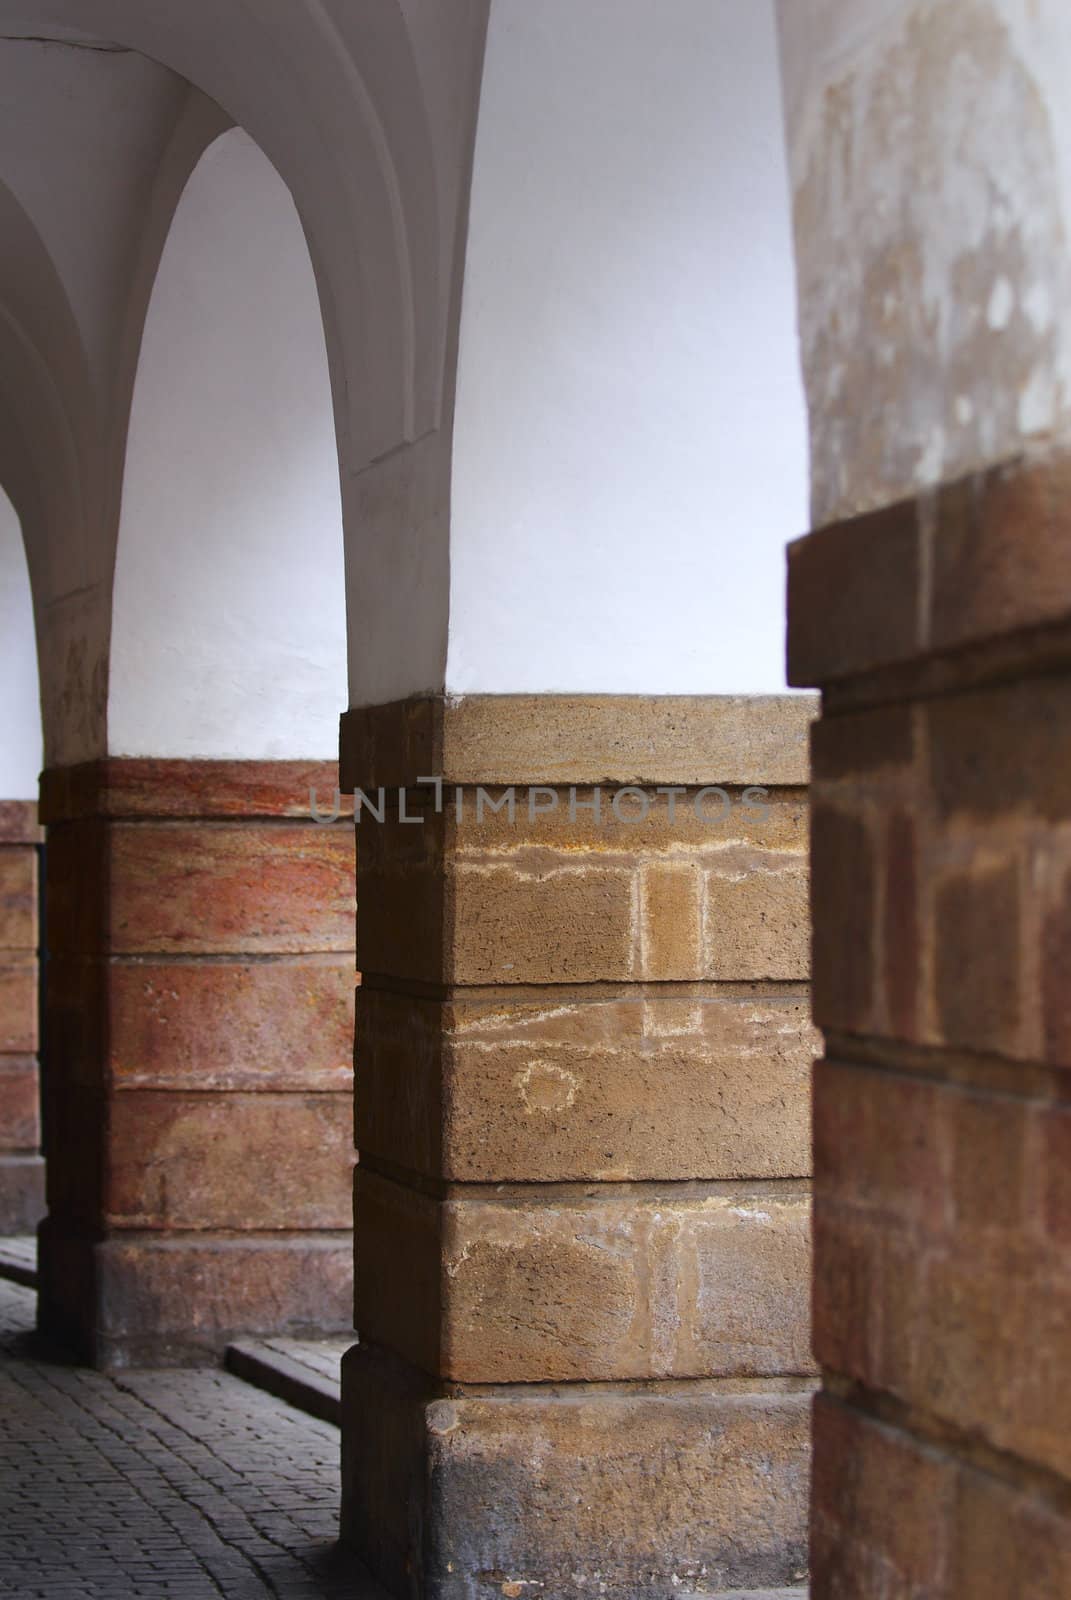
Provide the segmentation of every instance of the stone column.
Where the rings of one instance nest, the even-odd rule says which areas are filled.
[[[1027,457],[812,535],[792,551],[791,656],[795,679],[825,686],[824,713],[813,738],[814,1016],[827,1035],[815,1089],[816,1218],[815,1347],[826,1381],[817,1409],[813,1590],[816,1598],[894,1592],[949,1597],[1071,1593],[1071,1407],[1066,1383],[1071,1315],[1071,813],[1071,462]]]
[[[363,808],[357,831],[361,874],[356,1299],[360,1343],[345,1358],[343,1380],[343,1534],[396,1596],[653,1595],[792,1583],[805,1577],[809,1390],[808,1077],[805,740],[812,705],[804,698],[476,697],[419,700],[350,712],[343,720],[343,783],[386,805],[382,824]],[[440,811],[429,778],[443,779]]]
[[[44,1211],[44,1163],[40,1152],[41,1138],[38,1069],[38,860],[40,841],[36,802],[0,801],[0,1235],[32,1234]]]
[[[827,1038],[815,1088],[815,1351],[825,1379],[816,1414],[812,1596],[819,1600],[882,1594],[950,1600],[1071,1594],[1071,1434],[1067,1380],[1071,1305],[1071,914],[1071,793],[1067,744],[1071,727],[1071,144],[1068,11],[1053,0],[947,5],[885,0],[779,7],[794,197],[802,351],[811,422],[813,534],[790,551],[790,681],[824,691],[813,743],[814,1013]]]
[[[41,815],[48,827],[47,902],[49,945],[45,1078],[49,1214],[41,1229],[41,1321],[101,1366],[211,1360],[237,1332],[299,1332],[351,1327],[351,1085],[354,876],[352,820],[319,825],[310,817],[310,787],[327,811],[337,783],[333,763],[113,760],[44,774]]]

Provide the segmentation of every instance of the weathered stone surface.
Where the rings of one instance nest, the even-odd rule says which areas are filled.
[[[258,1332],[310,1336],[319,1331],[342,1332],[352,1326],[352,1249],[349,1238],[335,1234],[149,1237],[144,1235],[98,1241],[45,1224],[42,1236],[40,1319],[43,1327],[68,1339],[82,1355],[100,1367],[203,1364],[214,1360],[237,1334]]]
[[[793,685],[811,687],[909,657],[917,643],[918,590],[921,570],[917,505],[913,500],[824,527],[788,546],[788,680]]]
[[[0,846],[0,950],[35,950],[37,942],[37,873],[36,852],[31,846]]]
[[[940,488],[936,509],[929,636],[932,647],[947,648],[1066,618],[1071,610],[1071,526],[1068,516],[1071,464],[1065,455],[1036,455],[1010,460]]]
[[[352,1023],[354,992],[354,843],[352,825],[319,826],[309,818],[309,787],[319,784],[321,806],[330,806],[330,764],[123,761],[46,775],[49,934],[47,1111],[50,1220],[42,1236],[42,1316],[48,1325],[69,1330],[89,1358],[104,1363],[209,1359],[232,1334],[348,1326],[352,1273]],[[322,1287],[311,1281],[317,1255],[326,1275]]]
[[[440,776],[454,784],[793,784],[807,783],[807,728],[817,709],[811,696],[469,695],[452,699],[426,697],[347,711],[341,722],[342,776],[346,790],[414,783],[419,775]]]
[[[90,954],[106,948],[110,953],[147,954],[166,952],[189,954],[340,952],[353,948],[354,846],[350,829],[284,822],[254,824],[133,822],[108,824],[90,818],[50,829],[48,907],[50,946],[62,953]]]
[[[916,739],[914,710],[909,705],[881,706],[865,711],[824,717],[811,725],[811,750],[813,779],[816,784],[827,784],[839,779],[869,776],[893,769],[910,768],[914,760]]]
[[[295,824],[202,826],[142,824],[114,824],[109,835],[109,903],[107,917],[113,951],[130,953],[172,951],[197,954],[341,951],[352,948],[354,908],[354,841],[348,830]]]
[[[1023,1008],[1020,987],[1021,922],[1019,876],[1015,860],[980,863],[970,870],[949,876],[936,885],[936,998],[943,1038],[950,1045],[1015,1054],[1022,1050],[1021,1028]]]
[[[860,1032],[871,1021],[876,989],[873,951],[877,874],[873,841],[864,821],[831,806],[816,804],[812,819],[811,862],[813,904],[837,905],[842,908],[837,919],[817,919],[814,928],[813,1015],[817,1024]]]
[[[955,1513],[956,1475],[954,1460],[916,1441],[911,1436],[865,1416],[824,1394],[814,1402],[815,1452],[811,1546],[813,1594],[824,1597],[883,1596],[898,1600],[924,1595],[939,1600],[973,1599],[974,1589],[951,1587],[948,1569],[948,1532]]]
[[[243,820],[284,817],[308,821],[310,814],[310,790],[316,789],[321,813],[330,812],[332,797],[339,784],[336,762],[199,760],[140,758],[115,758],[45,771],[41,784],[41,820],[51,825],[80,818],[186,818]],[[340,816],[353,811],[342,798]]]
[[[108,825],[99,819],[89,818],[49,827],[45,866],[45,912],[50,956],[70,955],[82,957],[98,954],[107,938],[105,921],[108,889]]]
[[[810,965],[810,938],[806,857],[802,854],[743,851],[726,855],[707,876],[705,913],[706,947],[703,975],[722,980],[753,979],[806,981]]]
[[[1017,1487],[980,1472],[964,1470],[959,1475],[959,1507],[953,1534],[949,1596],[969,1595],[972,1600],[1006,1600],[1006,1596],[1029,1595],[1034,1600],[1062,1600],[1071,1590],[1071,1521],[1030,1486]]]
[[[35,1056],[0,1054],[0,1150],[36,1152],[40,1143],[40,1119],[38,1065]]]
[[[359,826],[362,912],[358,932],[358,961],[364,973],[436,982],[499,984],[661,980],[803,980],[807,972],[806,810],[800,795],[771,793],[766,801],[707,799],[710,813],[696,812],[694,791],[670,800],[650,792],[650,810],[642,822],[621,821],[603,796],[601,821],[579,808],[571,819],[569,794],[564,790],[555,809],[530,819],[522,807],[511,825],[504,812],[476,820],[473,793],[465,793],[462,817],[425,811],[422,824],[364,822]]]
[[[30,952],[5,951],[0,956],[0,1053],[34,1054],[38,1046],[37,958]]]
[[[376,1343],[402,1388],[389,1405],[376,1378],[360,1407],[362,1438],[345,1435],[359,1488],[351,1535],[364,1551],[384,1553],[395,1593],[453,1595],[587,1592],[589,1550],[598,1550],[599,1592],[660,1595],[707,1574],[683,1556],[675,1531],[711,1523],[690,1487],[703,1450],[680,1442],[709,1384],[797,1391],[809,1382],[806,1076],[813,1046],[801,1004],[807,971],[805,764],[774,754],[770,702],[692,707],[702,746],[668,721],[669,702],[482,696],[478,702],[419,702],[352,713],[343,723],[344,777],[370,791],[441,774],[446,808],[437,811],[431,784],[407,795],[407,821],[389,791],[382,822],[361,801],[358,1041],[357,1301],[363,1339]],[[782,1479],[757,1432],[731,1447],[734,1561],[710,1567],[702,1589],[792,1581],[798,1544],[776,1508]],[[597,1401],[621,1437],[504,1438],[473,1412],[473,1446],[455,1460],[429,1451],[424,1409],[459,1384],[480,1385],[479,1403],[522,1398],[485,1387],[516,1384],[562,1419]],[[458,1466],[443,1557],[428,1557],[429,1507]],[[662,1381],[679,1415],[678,1433],[631,1425]],[[494,1542],[511,1509],[531,1559]],[[523,1462],[523,1480],[482,1472],[506,1448]],[[744,1481],[766,1502],[762,1532],[736,1495]],[[813,708],[781,701],[777,715],[801,734]],[[672,1491],[651,1510],[637,1485],[673,1481]]]
[[[897,503],[824,527],[789,546],[789,682],[811,688],[928,654],[1000,640],[1023,630],[1067,622],[1071,581],[1068,556],[1067,495],[1069,468],[1066,453],[1017,457]],[[930,530],[929,579],[922,585],[924,526]]]
[[[208,1228],[248,1231],[347,1229],[351,1222],[350,1167],[353,1159],[352,1100],[348,1094],[192,1093],[127,1090],[111,1097],[106,1150],[105,1224],[109,1227],[173,1230]]]
[[[1027,1594],[1040,1600],[1062,1600],[1071,1586],[1071,1530],[1065,1517],[1033,1487],[1000,1480],[900,1428],[879,1421],[824,1395],[816,1401],[812,1539],[812,1592],[832,1596],[850,1595],[931,1596],[936,1600],[1000,1600]]]
[[[33,1233],[45,1212],[45,1167],[43,1158],[35,1154],[0,1152],[0,1236],[25,1236]]]
[[[19,800],[0,800],[0,845],[36,845],[43,841],[43,833],[38,822],[38,807],[36,802]]]
[[[1065,672],[937,699],[925,708],[924,729],[934,809],[941,820],[971,819],[981,822],[1015,819],[1022,825],[1029,817],[1055,824],[1071,820],[1071,762],[1063,732],[1071,712],[1071,676]]]
[[[456,990],[447,1003],[365,987],[360,991],[358,1143],[362,1151],[405,1169],[461,1181],[582,1179],[804,1177],[810,1173],[809,1069],[817,1040],[806,1019],[806,999],[800,994],[722,996],[708,985],[682,995],[664,990],[624,990],[613,1000],[576,991],[567,999],[556,989],[522,999],[508,989],[478,1000]]]
[[[685,1391],[518,1390],[449,1395],[376,1349],[361,1345],[343,1360],[343,1538],[356,1546],[394,1595],[434,1594],[442,1600],[472,1600],[537,1592],[562,1596],[595,1592],[625,1600],[663,1600],[667,1594],[785,1585],[805,1578],[809,1397],[804,1394],[728,1394],[694,1385]]]
[[[362,1333],[430,1372],[462,1382],[511,1382],[810,1373],[808,1292],[809,1205],[805,1196],[736,1185],[723,1192],[682,1190],[569,1193],[545,1198],[534,1188],[499,1197],[465,1197],[462,1191],[440,1202],[359,1168],[357,1178],[356,1298]],[[399,1252],[407,1263],[404,1277],[395,1270]]]
[[[107,976],[108,1037],[106,1066],[116,1085],[205,1090],[341,1090],[351,1087],[355,975],[352,955],[316,955],[253,961],[226,959],[197,963],[144,959],[111,962]]]
[[[1068,1476],[1071,1471],[1071,1409],[1064,1386],[1047,1379],[1061,1368],[1071,1310],[1071,1281],[1062,1226],[1068,1112],[1066,1108],[880,1071],[827,1063],[816,1069],[815,1144],[816,1155],[814,1345],[820,1363],[993,1446]]]

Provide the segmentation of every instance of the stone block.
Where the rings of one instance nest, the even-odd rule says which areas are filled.
[[[0,845],[35,845],[42,842],[43,833],[38,821],[38,807],[36,801],[0,800]]]
[[[347,1094],[195,1093],[125,1090],[111,1097],[106,1150],[105,1223],[110,1227],[175,1230],[347,1229],[352,1223],[349,1169],[353,1160],[352,1101]]]
[[[0,1151],[0,1237],[23,1236],[33,1234],[45,1213],[45,1167],[43,1158],[36,1154],[17,1154]]]
[[[27,1055],[35,1053],[38,1047],[38,969],[36,956],[13,951],[0,952],[0,1052]]]
[[[939,819],[972,819],[979,823],[1003,818],[1034,819],[1057,823],[1071,819],[1071,762],[1063,732],[1071,712],[1071,675],[1056,673],[935,699],[925,707],[925,740],[934,809]]]
[[[353,709],[343,714],[340,739],[344,788],[409,785],[420,775],[440,775],[452,784],[727,784],[805,785],[807,781],[807,728],[816,711],[815,697],[796,695],[698,696],[594,695],[479,695],[424,697]]]
[[[806,1196],[740,1185],[713,1194],[688,1190],[571,1193],[546,1197],[533,1189],[491,1197],[453,1196],[443,1202],[403,1188],[361,1167],[357,1176],[356,1299],[362,1334],[397,1351],[416,1366],[459,1382],[601,1381],[696,1376],[762,1376],[810,1372],[808,1283],[809,1207]]]
[[[112,953],[182,952],[188,954],[343,952],[353,947],[354,893],[354,845],[350,830],[280,822],[262,825],[113,824],[109,840],[109,923]]]
[[[746,851],[726,852],[708,872],[706,883],[704,976],[721,981],[744,980],[807,981],[810,964],[807,864],[805,854]]]
[[[517,860],[503,866],[460,862],[447,890],[447,911],[452,931],[444,975],[448,981],[478,984],[621,981],[632,975],[633,930],[632,873],[623,867],[599,865],[580,860]]]
[[[100,1241],[48,1221],[42,1226],[40,1324],[66,1340],[86,1359],[101,1368],[216,1364],[227,1344],[240,1334],[263,1333],[300,1338],[352,1328],[352,1241],[347,1233],[226,1236],[119,1237]]]
[[[28,846],[0,845],[0,951],[35,951],[37,944],[38,900],[36,850]]]
[[[829,1600],[883,1596],[883,1600],[959,1600],[974,1595],[973,1589],[952,1589],[948,1580],[948,1540],[956,1509],[956,1465],[953,1459],[825,1394],[816,1397],[814,1412],[814,1453],[811,1550],[811,1593]]]
[[[343,1360],[343,1537],[394,1595],[447,1600],[596,1593],[620,1600],[663,1600],[666,1595],[792,1584],[805,1579],[809,1397],[805,1394],[729,1394],[697,1384],[664,1391],[534,1389],[445,1395],[418,1374],[376,1348],[361,1344]]]
[[[1025,1006],[1020,983],[1020,946],[1023,934],[1017,863],[1013,860],[995,861],[988,856],[959,872],[949,872],[936,886],[935,945],[937,1007],[942,1038],[947,1045],[1010,1055],[1022,1053]]]
[[[1068,618],[1071,589],[1071,536],[1067,511],[1071,474],[1066,456],[1019,458],[941,487],[937,498],[929,629],[931,646],[946,648]]]
[[[36,1152],[40,1143],[40,1100],[38,1064],[35,1056],[0,1055],[0,1150]]]
[[[506,990],[493,997],[469,998],[457,991],[446,1003],[364,987],[359,1000],[358,1146],[366,1153],[408,1170],[459,1181],[513,1181],[801,1177],[809,1175],[809,1070],[818,1038],[808,1024],[806,999],[798,994],[722,996],[708,986],[681,997],[663,992],[565,997],[556,989],[522,999]]]
[[[916,652],[918,635],[918,599],[921,576],[919,520],[916,501],[907,501],[824,527],[788,546],[788,674],[791,685],[813,687],[911,657]]]
[[[198,1090],[343,1090],[351,1087],[355,974],[352,955],[312,955],[250,961],[222,958],[199,962],[142,959],[110,962],[107,972],[108,1038],[105,1065],[116,1085]]]
[[[826,915],[815,920],[813,950],[812,1001],[814,1020],[821,1026],[859,1032],[872,1025],[876,992],[876,968],[874,942],[876,912],[877,866],[875,844],[864,820],[824,803],[816,803],[812,816],[811,849],[812,904],[824,907]]]

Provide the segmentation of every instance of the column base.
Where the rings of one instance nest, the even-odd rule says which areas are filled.
[[[63,1342],[82,1359],[104,1371],[129,1367],[215,1364],[234,1337],[253,1334],[310,1337],[352,1329],[352,1235],[348,1232],[251,1238],[192,1235],[162,1239],[138,1237],[98,1240],[64,1232],[49,1218],[39,1228],[39,1326],[43,1332]]]
[[[45,1196],[45,1165],[42,1157],[34,1154],[6,1154],[0,1154],[0,1236],[5,1237],[33,1234],[46,1211]]]
[[[358,1344],[342,1360],[343,1478],[342,1537],[398,1600],[475,1600],[479,1597],[606,1596],[643,1600],[753,1588],[774,1589],[802,1582],[806,1576],[810,1387],[688,1382],[653,1385],[517,1385],[470,1388],[440,1384],[381,1349]]]

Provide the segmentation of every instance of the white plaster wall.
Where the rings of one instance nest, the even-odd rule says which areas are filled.
[[[1071,14],[1065,0],[780,0],[779,17],[796,222],[803,352],[812,423],[813,510],[818,522],[885,503],[1071,431]]]
[[[175,216],[149,307],[134,393],[118,542],[109,700],[109,749],[112,754],[216,758],[328,758],[337,754],[338,716],[346,701],[346,631],[339,477],[324,338],[313,272],[302,228],[286,187],[250,137],[234,129],[210,146],[190,179]]]
[[[807,439],[795,325],[795,287],[773,0],[493,0],[479,115],[462,311],[453,463],[448,687],[451,691],[750,692],[783,688],[784,544],[807,526]]]
[[[42,750],[41,721],[32,599],[19,522],[8,498],[0,490],[0,799],[37,799]]]

